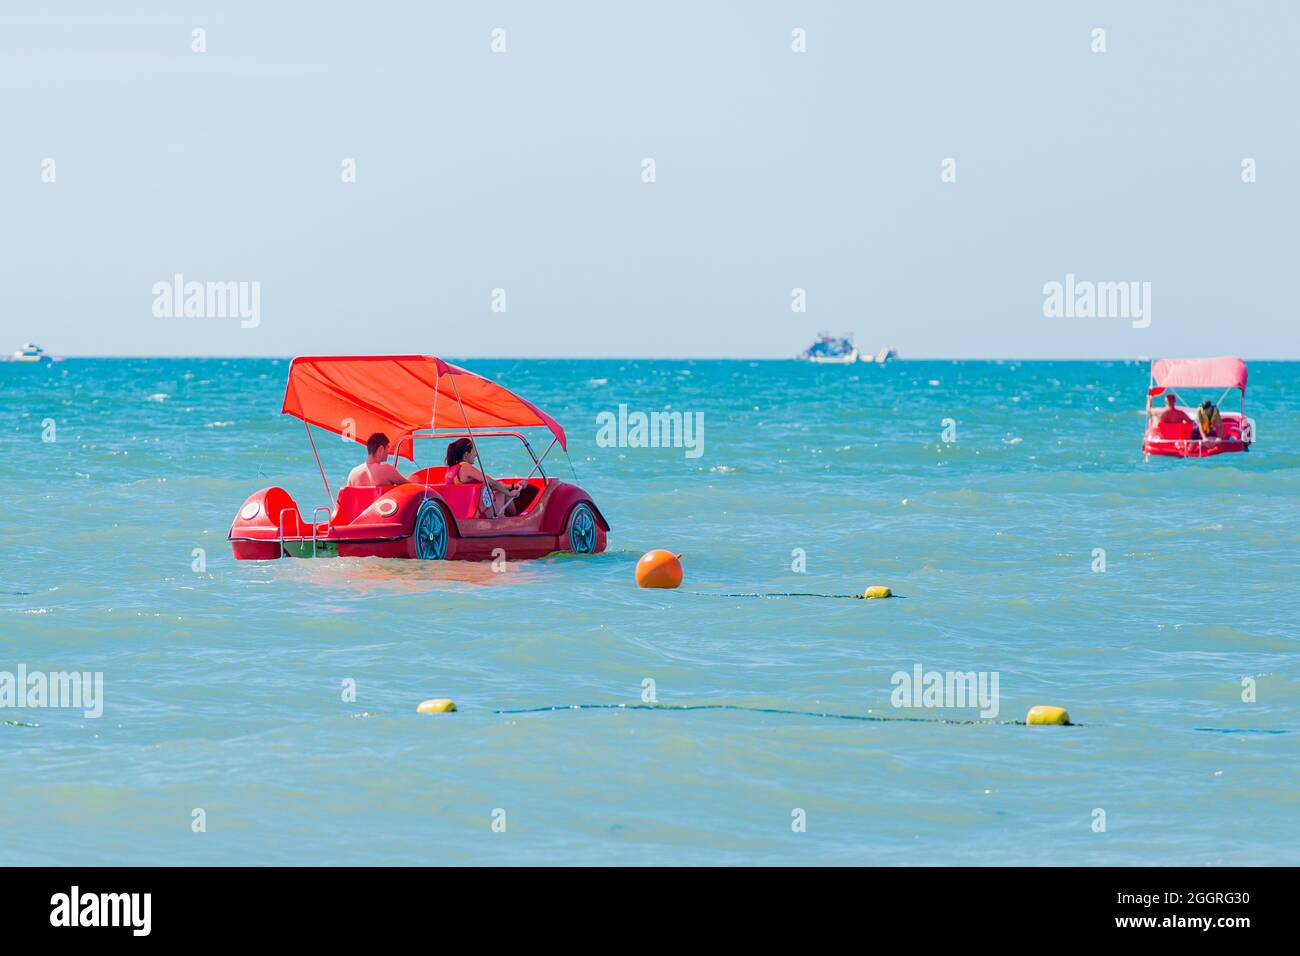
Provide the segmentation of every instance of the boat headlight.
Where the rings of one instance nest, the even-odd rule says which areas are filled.
[[[256,517],[261,510],[261,506],[259,502],[254,501],[246,504],[240,512],[241,519],[246,520],[250,520]]]
[[[390,498],[383,498],[376,504],[376,509],[380,515],[386,517],[390,516],[396,512],[398,506],[396,501]]]

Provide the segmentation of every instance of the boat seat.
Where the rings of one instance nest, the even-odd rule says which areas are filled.
[[[1191,439],[1196,433],[1195,425],[1190,422],[1180,422],[1168,423],[1156,421],[1154,431],[1156,438],[1168,440],[1184,440]]]
[[[413,473],[408,477],[411,483],[418,484],[439,485],[443,483],[447,469],[444,465],[422,469]]]
[[[388,486],[343,486],[339,492],[335,510],[330,519],[330,524],[348,524],[373,503],[388,490]]]
[[[433,488],[442,498],[446,503],[456,519],[470,519],[479,517],[479,504],[483,486],[478,484],[441,484]]]
[[[430,490],[441,496],[456,519],[472,519],[482,517],[480,506],[483,488],[481,484],[471,483],[469,484],[448,484],[430,485]],[[540,497],[541,492],[545,490],[545,482],[541,479],[529,479],[528,483],[532,490],[523,492],[521,496],[523,508],[520,514],[527,514]],[[502,481],[510,482],[518,479],[507,478]]]

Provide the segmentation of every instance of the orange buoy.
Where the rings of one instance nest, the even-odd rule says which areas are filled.
[[[681,556],[662,549],[657,549],[648,552],[641,557],[636,566],[635,576],[638,586],[642,588],[677,588],[683,580],[683,570],[681,562]]]

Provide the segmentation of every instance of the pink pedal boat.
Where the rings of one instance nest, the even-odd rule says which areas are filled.
[[[1248,376],[1246,364],[1238,357],[1162,359],[1152,362],[1147,399],[1147,422],[1143,445],[1144,454],[1193,458],[1201,458],[1227,453],[1248,451],[1255,437],[1255,422],[1246,416],[1244,402]],[[1212,404],[1214,410],[1209,421],[1196,406],[1177,406],[1187,420],[1166,423],[1160,420],[1162,408],[1154,405],[1152,400],[1176,389],[1181,391],[1222,392]],[[1219,407],[1234,389],[1239,392],[1239,412],[1220,411]]]

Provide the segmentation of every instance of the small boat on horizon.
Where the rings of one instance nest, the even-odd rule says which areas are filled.
[[[819,334],[817,341],[796,357],[801,360],[822,364],[852,364],[858,362],[883,365],[898,359],[898,351],[892,347],[881,348],[875,355],[859,351],[854,341],[853,332],[837,337],[824,332]]]
[[[854,342],[852,332],[838,337],[823,332],[819,334],[818,339],[803,352],[799,354],[797,358],[819,364],[851,364],[858,361],[859,354]]]
[[[14,362],[35,363],[48,363],[54,361],[40,346],[29,342],[13,353],[9,360]]]

